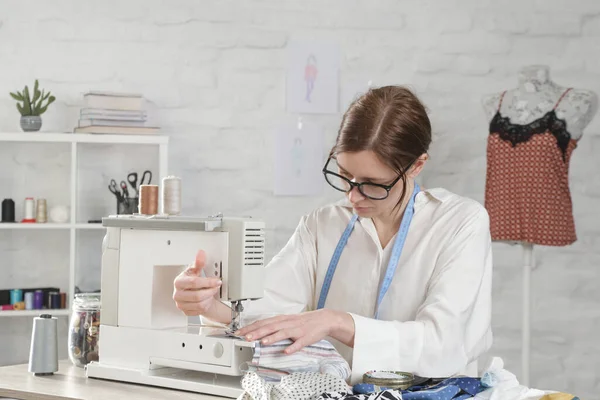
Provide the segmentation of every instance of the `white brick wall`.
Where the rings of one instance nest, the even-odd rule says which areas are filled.
[[[290,2],[278,0],[179,2],[144,0],[83,3],[70,0],[36,2],[0,0],[0,131],[18,131],[18,114],[8,93],[37,78],[59,98],[44,118],[45,131],[70,131],[75,124],[83,92],[89,89],[140,91],[152,102],[158,121],[171,136],[171,172],[183,177],[185,186],[184,207],[187,213],[242,212],[265,218],[269,226],[269,255],[273,255],[286,241],[301,215],[337,195],[326,189],[319,198],[277,198],[272,195],[273,128],[285,117],[285,45],[293,38],[313,38],[337,41],[342,49],[341,86],[372,80],[377,85],[393,83],[410,84],[429,106],[435,132],[431,161],[424,172],[425,186],[441,186],[483,202],[487,124],[480,105],[481,95],[515,86],[517,70],[523,65],[538,63],[550,65],[554,79],[561,84],[600,91],[600,2],[593,0],[552,0],[520,1],[496,0],[434,1],[350,0]],[[540,266],[533,274],[532,386],[570,391],[584,398],[595,398],[600,387],[600,342],[594,339],[600,326],[600,293],[596,288],[600,272],[600,217],[596,210],[600,198],[599,117],[588,129],[571,163],[571,184],[579,242],[567,248],[544,248],[537,251]],[[15,197],[18,207],[25,196],[47,197],[50,202],[68,202],[68,148],[16,147],[1,145],[0,156],[0,197]],[[66,238],[41,232],[32,233],[0,231],[0,287],[30,284],[67,284]],[[495,244],[494,315],[495,344],[492,353],[504,357],[509,369],[520,374],[520,315],[521,277],[519,248]],[[113,211],[114,202],[104,185],[121,170],[156,166],[153,149],[88,148],[82,162],[82,183],[99,191],[80,211],[82,219]],[[26,361],[31,327],[30,320],[1,318],[0,323],[0,365]],[[78,283],[87,289],[95,285],[98,278],[100,233],[82,233],[83,246]],[[339,115],[304,117],[325,127],[327,148],[334,142]]]

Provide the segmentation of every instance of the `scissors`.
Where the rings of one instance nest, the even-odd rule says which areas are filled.
[[[137,172],[132,172],[127,175],[127,179],[130,184],[136,192],[137,195],[139,195],[138,176]],[[150,184],[152,179],[152,175],[151,171],[147,170],[145,170],[142,175],[139,185],[148,184]],[[146,177],[147,176],[148,176],[148,180],[147,182],[145,181]]]
[[[128,194],[127,184],[123,181],[121,181],[120,184],[121,190],[122,188],[124,198],[127,200],[129,199],[129,192]]]
[[[111,192],[116,196],[118,201],[121,202],[123,198],[123,196],[118,187],[115,180],[113,179],[112,178],[108,187]]]

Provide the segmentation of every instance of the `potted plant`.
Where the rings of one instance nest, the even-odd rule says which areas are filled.
[[[22,130],[28,132],[35,131],[39,131],[42,125],[41,115],[46,111],[49,105],[55,101],[55,97],[49,92],[45,94],[43,89],[40,93],[38,80],[36,78],[33,93],[33,97],[30,96],[30,92],[27,85],[22,92],[17,91],[16,93],[10,92],[11,97],[18,101],[17,108],[21,115],[20,123]]]

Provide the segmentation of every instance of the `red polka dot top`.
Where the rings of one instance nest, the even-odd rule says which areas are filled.
[[[556,108],[570,89],[566,89],[554,107],[542,117],[524,125],[513,124],[508,117],[503,117],[500,112],[503,98],[506,92],[502,94],[497,111],[491,122],[487,145],[487,162],[485,196],[485,206],[490,216],[490,228],[493,241],[517,241],[550,246],[565,246],[571,244],[577,240],[574,223],[568,177],[570,157],[576,146],[576,142],[567,130],[566,122],[557,117]]]

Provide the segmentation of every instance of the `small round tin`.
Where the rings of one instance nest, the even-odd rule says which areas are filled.
[[[414,381],[414,376],[412,373],[397,371],[368,371],[363,376],[363,383],[374,385],[377,390],[384,388],[389,389],[394,389],[405,390],[412,386]]]

